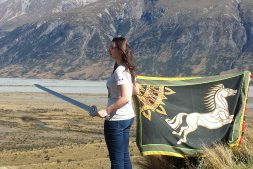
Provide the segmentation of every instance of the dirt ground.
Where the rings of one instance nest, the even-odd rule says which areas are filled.
[[[95,118],[89,117],[87,113],[78,108],[67,103],[53,96],[43,93],[0,93],[0,169],[110,169],[110,164],[106,147],[103,137],[103,120],[99,118]],[[107,95],[69,94],[69,96],[90,105],[95,104],[100,108],[106,105]],[[140,169],[145,160],[140,154],[137,148],[135,140],[135,133],[136,125],[134,124],[131,131],[130,152],[134,169]],[[248,104],[253,105],[253,98],[249,98]],[[252,107],[249,111],[249,116],[253,115]]]
[[[97,117],[95,118],[89,117],[87,113],[78,108],[47,94],[41,93],[0,93],[0,169],[43,169],[73,169],[105,169],[110,168],[110,164],[106,147],[103,136],[103,120]],[[92,95],[70,94],[68,96],[91,105],[95,103],[98,107],[102,107],[106,105],[106,95]],[[135,123],[131,131],[132,135],[130,143],[130,152],[133,163],[133,168],[140,169],[139,162],[143,159],[138,150],[135,141]]]

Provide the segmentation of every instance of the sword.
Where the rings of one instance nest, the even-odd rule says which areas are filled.
[[[93,105],[94,106],[89,106],[85,104],[71,98],[59,93],[47,88],[42,86],[38,84],[34,84],[36,87],[53,95],[61,99],[78,107],[86,111],[88,111],[89,115],[93,117],[96,116],[97,116],[97,107]],[[108,115],[104,118],[108,119],[111,117]]]

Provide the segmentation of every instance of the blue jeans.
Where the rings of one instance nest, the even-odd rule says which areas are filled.
[[[111,169],[132,169],[132,166],[129,154],[129,136],[130,128],[134,120],[134,118],[128,120],[114,121],[109,121],[105,120],[104,127],[104,133],[105,139],[109,153],[109,155],[111,163]]]

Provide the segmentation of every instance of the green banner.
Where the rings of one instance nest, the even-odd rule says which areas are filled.
[[[137,81],[140,85],[140,94],[134,97],[135,110],[137,114],[137,144],[140,151],[143,155],[167,155],[179,157],[196,156],[202,155],[202,148],[221,142],[227,143],[231,146],[237,146],[240,142],[242,135],[245,109],[250,80],[250,72],[247,71],[235,74],[203,77],[174,78],[138,76]]]

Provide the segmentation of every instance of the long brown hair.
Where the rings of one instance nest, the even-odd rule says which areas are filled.
[[[136,66],[134,64],[133,55],[128,44],[127,43],[126,39],[123,37],[116,37],[111,41],[114,42],[116,44],[116,48],[118,48],[121,53],[120,56],[121,54],[122,63],[125,67],[129,69],[132,79],[133,84],[135,84],[135,80],[136,72],[135,74],[136,68]],[[115,63],[114,67],[113,72],[116,70],[118,66],[116,62]]]

